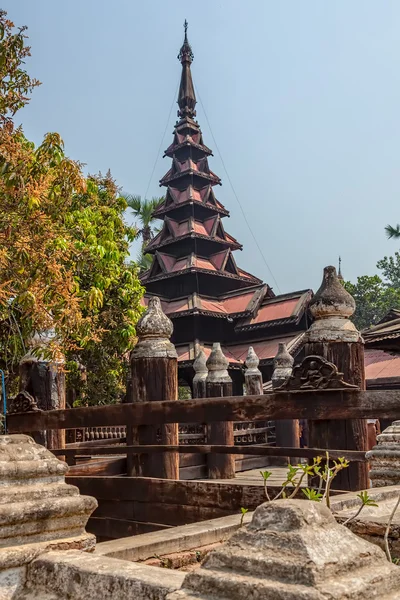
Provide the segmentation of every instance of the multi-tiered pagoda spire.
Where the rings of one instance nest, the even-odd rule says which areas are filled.
[[[225,232],[222,221],[229,213],[216,198],[213,188],[221,182],[219,177],[209,169],[208,158],[213,152],[204,144],[201,129],[195,118],[196,97],[191,72],[193,53],[187,37],[187,23],[185,20],[185,38],[178,57],[182,65],[182,71],[178,97],[178,120],[175,126],[173,141],[164,154],[172,159],[172,166],[159,183],[167,188],[164,202],[154,214],[164,221],[161,231],[146,248],[146,252],[154,255],[152,266],[141,278],[149,293],[159,294],[166,298],[172,299],[196,292],[210,296],[218,296],[236,289],[241,289],[261,283],[259,279],[237,267],[232,251],[242,248],[237,240]]]

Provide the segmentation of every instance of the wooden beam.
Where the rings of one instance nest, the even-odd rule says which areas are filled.
[[[177,423],[205,423],[225,421],[255,421],[285,419],[324,419],[375,418],[400,419],[400,402],[398,390],[380,391],[356,391],[350,390],[324,390],[293,392],[279,392],[258,396],[245,396],[177,401],[133,403],[94,407],[82,407],[69,409],[12,414],[7,416],[8,429],[9,433],[19,433],[52,429],[62,429],[98,426],[131,425]]]
[[[325,457],[326,453],[325,449],[310,448],[276,447],[257,445],[248,446],[206,445],[191,445],[177,446],[159,445],[139,446],[130,446],[106,447],[99,446],[90,448],[90,455],[96,455],[151,454],[165,452],[175,452],[185,454],[208,454],[213,453],[239,455],[264,456],[289,456],[307,458],[313,458],[319,456]],[[354,462],[366,462],[365,452],[357,451],[335,449],[329,451],[330,458],[337,459],[342,457]],[[53,450],[52,452],[57,455],[64,455],[68,457],[87,456],[89,452],[84,448],[79,449],[67,449]]]

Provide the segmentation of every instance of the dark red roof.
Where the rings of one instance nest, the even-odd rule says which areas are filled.
[[[400,354],[378,349],[367,349],[365,351],[365,368],[366,380],[372,380],[397,377],[400,377]]]

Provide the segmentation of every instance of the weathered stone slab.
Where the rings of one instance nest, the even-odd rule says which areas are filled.
[[[132,561],[144,560],[159,555],[196,549],[200,546],[204,546],[220,542],[225,542],[240,526],[241,515],[231,515],[199,522],[134,536],[107,541],[97,544],[94,554],[98,556],[105,556]],[[253,513],[247,513],[244,517],[244,524],[249,523]]]
[[[384,589],[387,600],[399,598],[400,578],[400,569],[387,561],[383,552],[377,547],[357,537],[344,527],[337,524],[331,512],[320,503],[297,500],[281,500],[264,504],[256,509],[251,523],[234,534],[227,543],[209,555],[200,569],[186,576],[182,589],[170,594],[167,600],[192,600],[200,598],[204,600],[290,600],[356,600],[382,598]]]
[[[55,600],[80,600],[84,598],[92,598],[98,600],[164,600],[170,592],[181,587],[185,574],[173,570],[137,564],[126,561],[72,551],[66,552],[50,552],[35,560],[28,568],[28,582],[23,594],[17,596],[16,600],[22,600],[46,598],[45,593],[55,593]]]

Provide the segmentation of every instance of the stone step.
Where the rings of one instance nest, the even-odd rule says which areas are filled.
[[[386,600],[396,600],[400,599],[399,579],[397,574],[393,572],[393,565],[387,561],[386,563],[380,564],[379,571],[368,566],[356,569],[339,578],[332,577],[321,583],[319,587],[320,591],[324,594],[324,598],[332,598],[332,600],[348,598],[352,600],[369,600],[376,599],[383,600],[382,594],[384,591]]]
[[[0,487],[0,505],[7,505],[22,502],[41,500],[48,498],[64,497],[69,496],[76,496],[80,494],[77,486],[67,485],[62,481],[55,483],[51,483],[44,486],[42,482],[38,485],[25,485],[9,487]]]
[[[303,552],[294,553],[293,548],[290,553],[282,551],[281,549],[248,547],[249,545],[242,547],[235,542],[227,547],[219,548],[212,552],[204,565],[206,569],[225,569],[245,574],[250,573],[256,576],[264,577],[267,572],[269,578],[277,580],[284,580],[290,583],[308,585],[313,585],[328,577],[341,577],[359,566],[360,558],[360,552],[355,549],[354,554],[347,544],[344,550],[346,560],[339,565],[337,560],[325,565],[322,573],[319,569],[318,561],[314,561],[311,557]],[[368,546],[362,556],[364,566],[374,566],[377,558],[377,552],[374,547]]]
[[[184,586],[189,595],[198,592],[201,598],[225,600],[242,600],[248,598],[252,600],[323,600],[323,596],[314,588],[299,584],[295,584],[262,578],[254,577],[248,574],[239,574],[231,571],[219,569],[214,570],[205,568],[189,574],[185,579]]]

